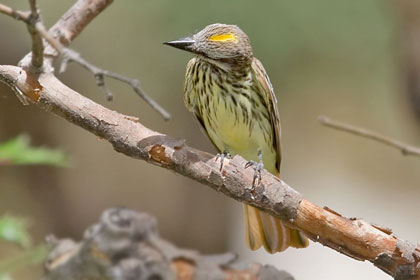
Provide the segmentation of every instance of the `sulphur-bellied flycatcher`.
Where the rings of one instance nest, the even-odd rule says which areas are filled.
[[[168,42],[165,44],[197,54],[188,63],[185,79],[184,94],[185,105],[194,115],[214,145],[220,153],[234,155],[239,154],[247,160],[257,162],[262,154],[262,161],[266,169],[273,174],[279,176],[280,172],[281,151],[280,146],[280,125],[276,99],[269,79],[260,61],[253,56],[252,49],[247,35],[236,25],[212,24],[190,37]],[[249,205],[244,205],[247,243],[253,251],[263,246],[268,252],[273,253],[285,250],[289,246],[300,248],[308,246],[308,239],[297,230],[288,228],[278,219]]]

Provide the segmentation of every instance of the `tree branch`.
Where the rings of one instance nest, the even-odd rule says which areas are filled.
[[[397,238],[390,231],[370,224],[360,219],[347,219],[330,210],[321,208],[304,199],[284,182],[264,170],[261,183],[253,193],[248,187],[252,185],[253,171],[244,168],[246,161],[238,155],[230,160],[225,160],[223,171],[219,171],[220,163],[215,161],[212,155],[189,147],[181,140],[155,132],[126,116],[110,110],[86,98],[64,85],[53,74],[41,74],[38,80],[29,72],[15,66],[0,66],[0,77],[12,87],[16,87],[37,105],[60,116],[110,142],[115,150],[133,158],[141,159],[158,166],[166,168],[202,183],[238,201],[252,205],[288,222],[289,226],[299,228],[312,239],[358,260],[368,260],[397,279],[402,274],[419,275],[420,250],[413,245]]]
[[[67,120],[110,142],[115,150],[131,157],[144,160],[152,164],[168,169],[202,183],[238,201],[252,205],[284,220],[289,226],[301,230],[313,240],[358,260],[367,260],[397,279],[420,279],[420,249],[413,245],[393,235],[391,231],[368,223],[360,219],[352,218],[348,219],[327,208],[323,209],[306,200],[298,193],[278,178],[263,170],[261,184],[253,191],[249,190],[253,179],[253,171],[244,168],[246,161],[239,156],[225,160],[223,171],[219,170],[220,165],[212,155],[189,147],[182,140],[173,138],[151,130],[129,117],[108,109],[79,94],[60,82],[51,72],[33,73],[25,67],[24,60],[19,67],[6,65],[0,66],[0,80],[25,96],[34,104]],[[86,19],[76,16],[67,20],[63,30],[55,26],[57,34],[64,34],[67,26],[84,26]],[[80,5],[94,2],[98,4],[106,1],[79,0]],[[79,27],[77,34],[82,31]]]
[[[43,66],[43,61],[44,49],[42,37],[48,42],[50,48],[47,47],[45,54],[53,58],[58,54],[63,57],[61,62],[60,73],[65,71],[67,66],[68,62],[75,62],[92,73],[94,75],[97,85],[104,90],[107,100],[111,101],[113,97],[112,93],[105,83],[105,77],[109,77],[127,84],[131,86],[134,92],[166,120],[170,119],[171,115],[155,101],[151,98],[141,89],[139,80],[131,78],[106,70],[100,68],[83,59],[78,53],[64,46],[70,43],[71,39],[75,38],[84,27],[87,24],[93,19],[93,15],[96,15],[112,2],[112,0],[100,1],[101,0],[89,1],[79,0],[60,20],[50,31],[47,31],[41,20],[35,0],[29,0],[31,9],[31,13],[26,13],[14,10],[4,5],[0,4],[0,12],[21,20],[26,23],[32,39],[32,52],[23,58],[19,63],[20,67],[26,65],[31,58],[31,65],[38,69]],[[50,59],[43,72],[53,72],[52,63]],[[28,101],[18,92],[18,96],[22,103],[27,105]],[[67,21],[68,18],[77,18],[81,21],[78,23]],[[58,40],[52,35],[49,35],[53,32],[57,34]],[[86,17],[79,17],[81,12]],[[85,15],[86,10],[91,12]],[[65,42],[63,45],[60,41]]]
[[[0,13],[7,15],[17,20],[20,20],[25,22],[28,23],[30,12],[24,12],[16,10],[15,10],[12,8],[3,4],[0,4]]]
[[[142,91],[140,87],[140,82],[136,79],[126,77],[117,73],[102,69],[83,59],[80,54],[62,45],[60,42],[50,35],[43,25],[37,26],[37,30],[42,37],[63,57],[59,71],[60,73],[65,72],[68,62],[75,62],[91,72],[95,77],[97,85],[103,89],[109,102],[113,99],[112,93],[106,85],[105,82],[105,77],[109,77],[127,84],[131,86],[135,93],[140,97],[166,120],[170,119],[172,116],[155,101]]]
[[[236,256],[230,253],[207,256],[193,250],[181,249],[159,237],[157,227],[156,219],[146,213],[140,213],[127,209],[114,208],[105,210],[99,222],[89,227],[83,235],[83,240],[77,243],[69,239],[58,240],[52,236],[46,238],[51,248],[45,265],[46,273],[44,280],[68,279],[66,280],[93,279],[137,280],[148,279],[181,279],[211,280],[222,279],[231,280],[235,279],[286,280],[293,280],[292,276],[284,271],[279,271],[271,266],[263,266],[259,264],[239,262]]]
[[[41,26],[43,26],[37,5],[36,0],[29,0],[31,12],[27,23],[27,27],[29,32],[31,36],[32,46],[32,58],[31,65],[37,69],[40,69],[43,65],[43,58],[44,48],[43,41],[41,36],[37,30]]]
[[[96,79],[97,85],[103,89],[109,101],[113,99],[113,96],[111,92],[105,84],[105,77],[114,78],[112,79],[118,80],[131,86],[135,93],[140,97],[150,106],[164,118],[164,120],[169,120],[172,116],[156,102],[147,95],[143,91],[140,86],[140,82],[136,79],[126,77],[117,73],[102,69],[96,66],[85,60],[77,53],[72,50],[66,48],[62,48],[60,52],[62,54],[63,58],[59,72],[65,72],[68,62],[75,62],[83,67],[92,73]]]
[[[382,143],[389,146],[399,149],[403,155],[409,155],[420,156],[420,148],[406,144],[402,142],[380,134],[376,132],[344,123],[333,120],[325,116],[321,116],[317,119],[322,125],[333,128],[339,130],[347,132]]]

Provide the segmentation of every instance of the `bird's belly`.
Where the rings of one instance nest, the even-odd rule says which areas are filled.
[[[229,152],[232,156],[236,155],[240,155],[247,160],[259,161],[258,155],[259,151],[262,151],[264,164],[266,168],[275,170],[276,154],[271,144],[266,142],[263,132],[258,124],[255,121],[252,126],[247,122],[245,120],[242,113],[239,109],[236,113],[228,109],[224,106],[219,106],[212,121],[212,124],[207,127],[207,131],[213,143],[216,145],[220,152]]]
[[[244,157],[246,157],[244,153],[248,151],[252,151],[252,153],[257,153],[259,147],[258,138],[255,134],[259,132],[251,132],[249,125],[243,122],[237,121],[235,123],[235,118],[231,116],[221,114],[217,122],[218,129],[216,133],[222,144],[223,148],[227,150],[233,154],[240,154]]]

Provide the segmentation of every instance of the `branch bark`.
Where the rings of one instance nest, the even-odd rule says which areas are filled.
[[[87,24],[112,1],[91,1],[91,2],[80,0],[66,13],[50,31],[47,31],[42,22],[37,6],[36,0],[29,0],[31,12],[25,12],[17,11],[7,6],[0,4],[0,12],[14,18],[25,22],[32,39],[32,52],[28,54],[19,62],[19,66],[24,68],[30,66],[35,68],[35,72],[53,73],[52,60],[58,55],[62,56],[60,69],[60,73],[65,71],[69,62],[74,62],[80,65],[92,73],[98,86],[104,90],[107,100],[112,101],[113,97],[112,93],[105,83],[105,76],[130,85],[135,93],[164,118],[164,120],[169,120],[172,116],[155,101],[151,98],[141,89],[139,80],[127,77],[117,73],[102,69],[85,60],[76,52],[66,47],[70,42],[71,39],[76,37],[83,28]],[[43,38],[48,44],[45,53],[50,59],[44,66],[44,47]],[[28,100],[18,91],[17,96],[24,105],[28,105]],[[74,21],[67,21],[68,18],[78,18],[82,13],[86,17],[80,17],[80,24],[74,24]],[[84,14],[87,10],[90,14]],[[30,59],[32,64],[27,63]],[[55,33],[55,35],[50,34]]]
[[[150,130],[133,118],[108,109],[79,94],[60,82],[51,72],[34,73],[24,67],[26,60],[22,60],[21,67],[6,65],[0,66],[0,79],[13,89],[25,95],[32,103],[65,119],[110,142],[115,150],[131,157],[144,160],[152,164],[168,169],[197,181],[238,201],[252,205],[286,221],[290,227],[298,228],[313,240],[358,260],[368,260],[396,279],[420,279],[420,249],[414,245],[398,238],[391,231],[355,218],[348,219],[327,208],[322,208],[306,200],[283,181],[263,170],[261,183],[255,190],[251,190],[253,171],[244,168],[246,161],[238,155],[232,159],[225,159],[223,171],[219,171],[220,163],[215,161],[214,156],[187,146],[184,140],[178,139]],[[83,28],[90,21],[76,14],[74,17],[59,20],[64,23],[61,30],[60,24],[56,24],[53,30],[57,34],[74,34],[59,38],[68,44]],[[91,3],[98,5],[110,2],[105,0],[79,0],[78,4],[82,6]],[[91,13],[80,12],[90,18]],[[77,9],[66,13],[77,13]],[[49,52],[47,46],[45,53]]]
[[[27,26],[29,32],[31,36],[32,46],[32,55],[31,66],[35,67],[36,69],[40,69],[43,65],[43,60],[44,46],[42,36],[37,30],[39,26],[43,26],[41,20],[36,0],[29,0],[31,12],[28,19]]]

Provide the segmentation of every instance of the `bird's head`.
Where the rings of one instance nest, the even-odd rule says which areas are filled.
[[[230,61],[234,62],[237,61],[247,61],[251,59],[252,55],[252,49],[248,37],[240,28],[235,25],[220,24],[216,23],[207,26],[200,31],[189,37],[171,41],[164,43],[165,44],[215,60]]]

